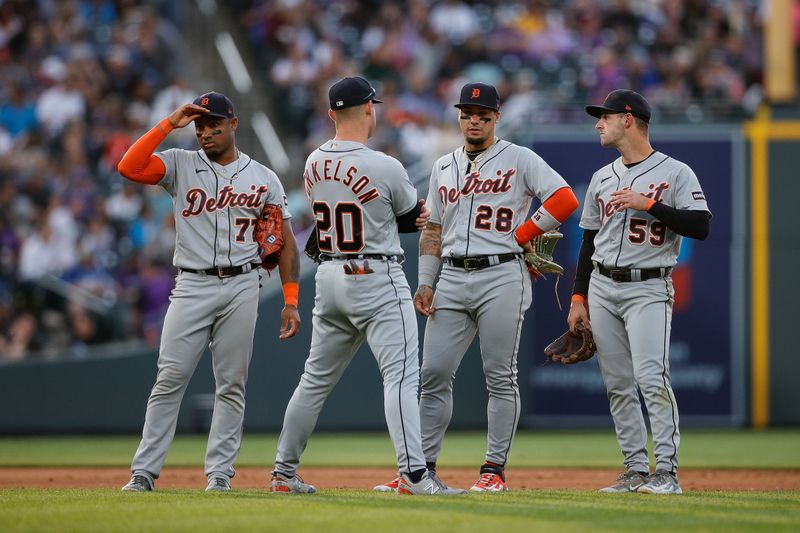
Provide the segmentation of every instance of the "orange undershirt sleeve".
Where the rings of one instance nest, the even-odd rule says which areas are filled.
[[[153,154],[158,146],[174,128],[165,117],[161,122],[138,139],[127,151],[117,166],[118,172],[126,178],[139,183],[155,185],[165,176],[166,168],[162,160]]]
[[[541,206],[547,213],[559,223],[563,223],[578,207],[578,201],[574,193],[569,186],[560,188],[548,198]],[[534,223],[533,219],[529,219],[515,231],[515,238],[519,244],[527,243],[537,236],[543,234],[546,230],[541,228]]]

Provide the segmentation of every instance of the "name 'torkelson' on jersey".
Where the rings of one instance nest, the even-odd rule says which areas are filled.
[[[315,184],[324,181],[340,182],[343,186],[350,188],[357,198],[359,202],[363,205],[380,196],[379,192],[374,186],[369,189],[365,190],[370,184],[370,177],[366,175],[356,177],[359,173],[358,168],[354,165],[350,164],[346,171],[342,170],[342,160],[340,159],[335,161],[335,167],[333,159],[325,159],[311,162],[304,172],[304,179],[306,195],[311,197],[311,190]]]

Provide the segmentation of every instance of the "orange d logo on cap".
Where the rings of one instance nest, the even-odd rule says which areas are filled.
[[[480,97],[480,89],[476,88],[474,88],[472,89],[471,98],[476,99]]]

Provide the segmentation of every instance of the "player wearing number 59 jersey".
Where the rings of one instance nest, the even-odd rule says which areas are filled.
[[[341,79],[329,89],[330,117],[336,124],[336,137],[313,152],[307,160],[304,175],[305,189],[316,220],[316,232],[322,261],[316,273],[316,292],[311,345],[304,372],[287,408],[279,441],[270,492],[314,492],[314,488],[296,476],[300,458],[326,399],[363,341],[367,341],[378,363],[383,381],[385,415],[401,475],[398,491],[407,494],[452,494],[461,492],[447,487],[427,472],[421,446],[417,398],[419,381],[418,336],[410,290],[401,266],[402,256],[398,232],[416,232],[424,226],[429,215],[400,163],[387,155],[370,149],[365,144],[376,128],[376,91],[360,76]]]
[[[603,104],[587,106],[586,111],[598,119],[596,125],[602,146],[616,148],[621,156],[594,173],[586,194],[580,226],[585,230],[579,257],[568,323],[573,332],[579,322],[592,329],[618,441],[623,454],[626,471],[604,492],[682,493],[677,477],[680,436],[677,404],[671,387],[668,354],[674,292],[670,271],[676,263],[683,236],[704,240],[709,232],[710,211],[696,175],[687,165],[653,149],[649,141],[650,106],[642,96],[630,90],[617,90],[610,93]],[[639,392],[644,399],[653,435],[656,473],[650,476],[646,428],[640,404]]]

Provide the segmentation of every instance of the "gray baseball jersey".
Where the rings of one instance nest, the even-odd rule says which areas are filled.
[[[441,158],[434,164],[431,174],[427,205],[431,210],[430,222],[442,225],[442,256],[465,257],[479,255],[497,254],[521,251],[512,232],[526,220],[534,195],[543,202],[559,189],[568,186],[564,179],[531,150],[500,139],[483,154],[474,171],[464,149],[460,148]]]
[[[438,160],[432,170],[427,205],[432,210],[430,221],[441,225],[443,266],[434,297],[435,313],[428,318],[425,332],[421,378],[420,410],[425,457],[428,462],[436,462],[453,407],[452,390],[454,376],[463,356],[477,333],[479,337],[488,393],[488,444],[486,461],[502,466],[506,463],[519,418],[520,408],[517,378],[517,356],[524,314],[532,302],[531,280],[520,254],[522,250],[513,235],[513,230],[525,222],[534,195],[543,202],[559,189],[568,186],[564,179],[531,150],[500,139],[484,153],[471,162],[462,147]],[[487,260],[487,268],[468,270],[449,261],[450,257],[481,257]]]
[[[693,171],[685,164],[659,152],[653,152],[646,160],[628,169],[619,158],[594,174],[586,194],[580,226],[597,232],[592,260],[608,268],[657,269],[655,277],[641,281],[618,282],[594,270],[591,276],[588,298],[590,320],[598,352],[598,361],[607,391],[617,436],[627,468],[642,472],[649,471],[646,428],[639,400],[639,391],[644,399],[653,435],[656,470],[677,471],[680,438],[678,408],[671,386],[668,357],[674,290],[668,270],[658,271],[676,264],[682,238],[649,213],[631,209],[617,211],[608,204],[613,191],[629,188],[665,204],[680,209],[709,211],[705,196]],[[642,280],[641,274],[632,278]]]
[[[702,210],[708,211],[705,196],[694,172],[685,164],[659,152],[654,152],[647,160],[630,168],[624,165],[621,158],[595,172],[587,190],[580,225],[583,229],[599,230],[595,240],[595,251],[592,260],[608,267],[626,267],[645,268],[670,267],[676,264],[682,237],[668,229],[664,224],[648,213],[630,210],[617,211],[609,204],[611,191],[631,189],[677,209]]]
[[[419,384],[418,336],[410,289],[396,256],[402,254],[395,217],[409,212],[417,203],[417,194],[399,161],[356,142],[331,140],[309,155],[304,172],[305,189],[315,216],[320,248],[324,259],[316,274],[316,294],[311,345],[304,372],[287,408],[277,450],[275,470],[287,475],[294,474],[323,404],[362,342],[367,341],[378,363],[383,380],[386,422],[397,456],[398,469],[404,474],[425,468],[420,435],[417,397]]]
[[[233,163],[223,166],[210,160],[202,150],[193,151],[171,149],[156,154],[165,164],[166,174],[159,184],[173,197],[176,228],[175,266],[179,268],[204,269],[215,267],[227,267],[259,262],[257,246],[252,237],[255,223],[265,202],[282,206],[284,220],[291,217],[283,187],[275,173],[243,153]]]
[[[176,228],[175,266],[180,269],[164,323],[159,354],[157,379],[148,401],[142,439],[132,462],[132,471],[158,478],[175,431],[181,399],[198,362],[207,346],[211,349],[216,385],[215,401],[205,464],[205,474],[234,475],[233,465],[240,449],[245,400],[245,391],[258,308],[259,283],[257,246],[253,239],[253,223],[259,216],[265,202],[282,205],[284,218],[290,217],[281,183],[273,172],[244,154],[225,167],[210,161],[202,151],[171,150],[155,153],[165,164],[166,172],[159,184],[173,197]],[[207,269],[241,267],[235,275],[223,277],[203,272]]]

